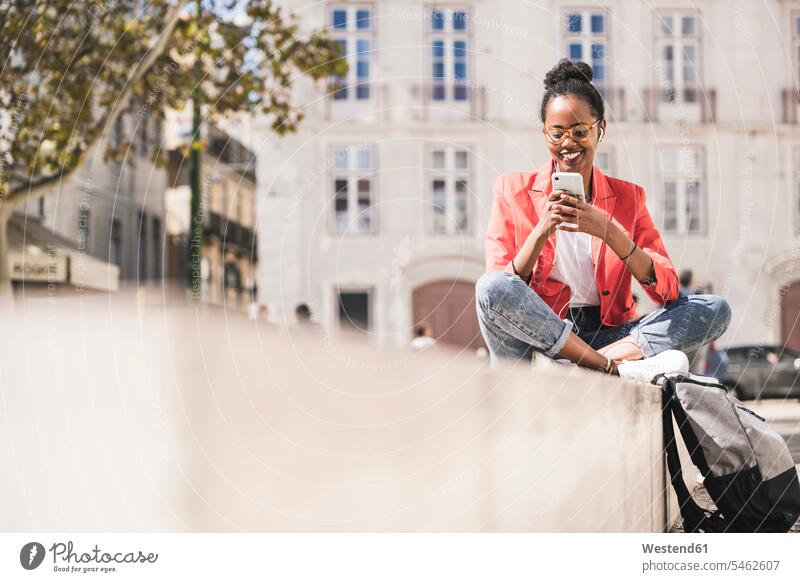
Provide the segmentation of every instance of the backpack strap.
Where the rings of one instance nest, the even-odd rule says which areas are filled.
[[[662,422],[665,454],[672,487],[676,493],[680,512],[683,519],[685,532],[714,531],[718,529],[716,516],[709,516],[692,498],[683,478],[680,458],[673,427],[673,413],[679,409],[683,412],[676,400],[674,383],[675,379],[666,376],[662,385]],[[685,442],[686,432],[690,432],[690,426],[688,431],[680,430]],[[693,445],[699,446],[695,437]],[[693,446],[686,442],[688,449]],[[682,420],[686,422],[685,413]],[[706,469],[709,468],[703,459]],[[692,454],[692,461],[696,456]]]
[[[671,405],[672,413],[675,419],[684,442],[690,455],[691,460],[700,471],[704,478],[711,476],[711,471],[697,437],[692,428],[685,411],[674,392],[674,384],[671,399]]]

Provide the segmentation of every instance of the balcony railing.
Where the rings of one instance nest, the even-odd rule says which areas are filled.
[[[700,123],[715,123],[717,117],[716,88],[704,88],[700,86],[694,87],[685,87],[678,91],[671,87],[647,87],[644,91],[644,105],[643,120],[652,123],[684,119],[690,121],[694,120]],[[669,119],[665,117],[662,108],[671,107],[675,109]]]
[[[487,107],[486,88],[474,83],[449,81],[445,83],[433,83],[415,84],[410,87],[411,98],[410,102],[402,99],[397,102],[404,111],[399,118],[409,115],[408,111],[412,110],[411,118],[420,121],[429,121],[436,118],[454,115],[463,120],[485,120]],[[319,99],[316,111],[327,122],[341,117],[355,122],[362,121],[385,122],[392,120],[394,103],[392,97],[408,90],[408,86],[369,82],[369,98],[361,100],[352,98],[355,93],[355,86],[348,86],[348,99],[334,99],[335,88],[328,87],[329,92],[325,99]]]
[[[482,121],[487,120],[487,88],[479,84],[467,82],[457,83],[452,80],[445,83],[433,83],[417,84],[412,87],[412,96],[420,105],[418,119],[422,121],[429,121],[441,117],[458,116],[462,121],[466,115],[467,120]]]
[[[389,118],[390,110],[388,86],[374,81],[356,84],[346,86],[348,98],[344,99],[336,99],[338,84],[328,84],[325,98],[317,100],[315,107],[316,113],[326,121],[331,121],[342,118],[354,121],[363,120],[374,121],[385,121]],[[355,98],[358,94],[357,87],[368,87],[368,97],[361,99]]]
[[[204,217],[203,226],[203,234],[205,239],[212,237],[222,238],[222,223],[223,225],[222,217],[218,214],[214,212],[207,212]]]
[[[248,256],[252,255],[254,263],[257,259],[257,237],[255,233],[252,229],[215,212],[208,212],[205,216],[203,226],[204,239],[208,242],[219,241],[226,247],[244,254]]]
[[[208,128],[208,145],[206,151],[207,154],[213,157],[216,161],[229,165],[244,176],[253,181],[256,179],[255,174],[256,158],[255,153],[246,147],[240,142],[222,130],[211,124]]]
[[[241,227],[238,223],[231,221],[227,221],[223,226],[223,244],[228,247],[238,247],[240,239],[240,231]]]
[[[710,88],[703,92],[700,93],[701,104],[703,108],[702,111],[703,116],[702,119],[703,123],[716,123],[717,117],[717,96],[715,88]]]

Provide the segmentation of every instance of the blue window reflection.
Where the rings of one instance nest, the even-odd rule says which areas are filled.
[[[371,19],[371,15],[369,10],[358,10],[356,13],[356,28],[364,30],[365,29],[369,29],[371,24],[370,19]]]
[[[346,29],[347,21],[347,14],[345,10],[334,10],[332,14],[332,27],[335,29]]]
[[[434,10],[431,14],[431,24],[432,30],[444,30],[444,15],[442,11]]]

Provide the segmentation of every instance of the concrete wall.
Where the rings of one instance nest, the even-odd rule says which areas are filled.
[[[116,297],[93,296],[26,297],[25,309],[18,310],[18,332],[0,337],[0,411],[6,437],[0,440],[0,462],[11,478],[0,480],[0,529],[7,531],[542,531],[661,531],[665,528],[659,399],[654,389],[575,369],[521,365],[489,369],[487,361],[443,350],[436,355],[383,350],[360,343],[334,342],[312,330],[287,335],[215,308],[162,307],[163,295],[140,292],[135,301],[123,292]]]

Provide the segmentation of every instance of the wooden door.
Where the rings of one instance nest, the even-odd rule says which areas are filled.
[[[783,343],[793,349],[800,350],[800,281],[796,281],[781,290],[781,338]]]
[[[476,348],[485,346],[479,327],[476,314],[474,282],[458,280],[432,282],[416,289],[412,294],[413,310],[413,328],[426,321],[433,327],[433,336],[437,341],[454,346]]]

